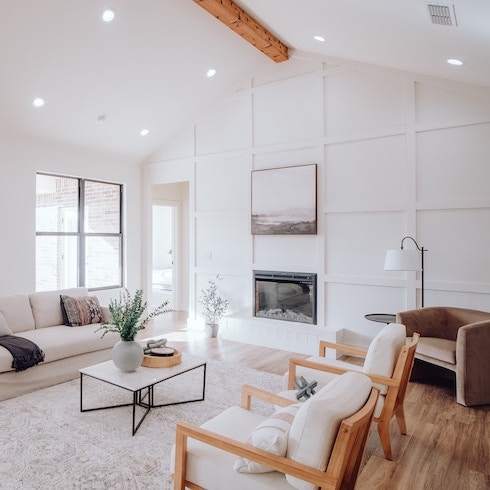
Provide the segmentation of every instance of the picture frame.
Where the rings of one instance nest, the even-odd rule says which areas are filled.
[[[317,233],[317,164],[313,164],[267,169],[251,171],[251,235],[313,235]]]

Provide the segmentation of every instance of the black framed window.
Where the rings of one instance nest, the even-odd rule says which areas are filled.
[[[36,178],[36,290],[40,291],[82,286],[92,290],[122,287],[123,279],[122,184],[118,184],[87,179],[37,173]]]

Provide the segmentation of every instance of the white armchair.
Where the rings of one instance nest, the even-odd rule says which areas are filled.
[[[386,459],[392,459],[392,452],[389,427],[391,420],[395,415],[401,433],[406,435],[407,431],[404,409],[404,400],[413,365],[416,348],[419,340],[419,333],[414,333],[410,343],[406,345],[406,330],[403,324],[389,324],[383,328],[371,342],[367,351],[347,345],[333,343],[325,341],[320,341],[319,356],[313,356],[306,359],[292,358],[289,364],[289,370],[284,376],[283,386],[290,391],[282,396],[294,396],[294,380],[300,375],[310,382],[316,380],[319,387],[323,386],[340,375],[347,372],[361,372],[369,376],[374,386],[380,390],[380,394],[374,416],[383,449]],[[340,360],[332,360],[325,357],[327,347],[348,354],[364,358],[364,363],[359,365]]]
[[[242,407],[231,407],[200,427],[193,426],[184,422],[177,425],[175,446],[172,452],[171,466],[174,470],[174,489],[243,490],[290,490],[294,488],[301,490],[349,488],[353,489],[360,470],[378,393],[372,386],[370,379],[361,373],[347,373],[325,387],[303,404],[292,401],[250,386],[243,386]],[[251,396],[259,397],[282,408],[269,417],[250,411]]]

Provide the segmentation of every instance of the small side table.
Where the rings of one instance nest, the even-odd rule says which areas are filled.
[[[380,313],[375,313],[371,314],[366,314],[365,317],[367,320],[388,324],[397,322],[396,321],[396,315],[394,314]]]

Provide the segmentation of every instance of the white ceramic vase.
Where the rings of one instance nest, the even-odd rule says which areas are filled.
[[[134,341],[127,341],[119,340],[114,346],[112,352],[112,360],[116,367],[125,372],[134,372],[142,363],[144,354],[142,345],[138,342]]]
[[[205,332],[208,337],[213,338],[217,337],[218,333],[219,327],[218,323],[206,323],[205,326]]]

